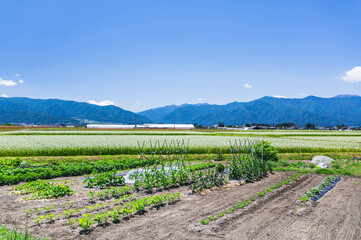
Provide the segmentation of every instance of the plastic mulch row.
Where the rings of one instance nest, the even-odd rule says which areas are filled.
[[[339,177],[337,177],[329,187],[323,188],[317,196],[313,197],[310,198],[314,201],[320,200],[319,199],[323,196],[329,191],[333,188],[334,188],[338,181],[340,181],[341,178]],[[324,182],[325,181],[323,181],[319,186]]]

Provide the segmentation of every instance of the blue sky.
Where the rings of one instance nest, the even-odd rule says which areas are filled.
[[[329,97],[340,94],[361,94],[361,1],[291,1],[240,1],[185,0],[175,1],[119,1],[66,0],[58,1],[24,1],[0,0],[0,95],[9,97],[56,98],[79,101],[112,102],[125,109],[135,111],[172,104],[195,103],[203,102],[221,104],[237,101],[248,101],[265,96],[303,97],[310,95]]]

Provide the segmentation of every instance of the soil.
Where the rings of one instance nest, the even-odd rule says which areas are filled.
[[[111,223],[107,226],[96,226],[86,235],[80,235],[80,228],[73,228],[68,225],[66,220],[57,220],[53,223],[35,224],[33,219],[39,216],[52,213],[56,215],[65,210],[83,208],[90,205],[89,199],[86,195],[89,191],[78,178],[59,178],[65,180],[74,180],[66,184],[78,192],[73,196],[50,200],[36,200],[24,201],[22,197],[11,194],[11,187],[7,186],[0,187],[0,225],[4,224],[11,229],[15,219],[20,230],[25,228],[26,216],[23,210],[32,209],[32,213],[28,218],[28,231],[34,236],[41,236],[53,239],[142,239],[361,239],[361,178],[347,177],[342,177],[335,187],[312,206],[300,207],[298,200],[305,192],[318,185],[327,176],[321,175],[314,175],[302,176],[299,181],[286,185],[263,197],[259,197],[247,207],[236,211],[206,225],[200,225],[200,219],[223,212],[250,197],[291,176],[292,172],[277,172],[258,182],[241,185],[232,184],[196,195],[189,195],[188,187],[181,187],[156,193],[152,195],[180,192],[182,200],[173,205],[167,205],[158,209],[150,209],[142,215],[137,215],[127,220],[122,220],[117,224]],[[43,212],[39,214],[33,211],[46,205],[55,205],[55,209],[47,213]],[[63,207],[62,204],[71,202],[75,203],[71,206]],[[145,193],[134,193],[138,197],[145,196]],[[104,201],[97,200],[97,203],[112,202],[112,200]],[[100,210],[104,212],[112,208]]]

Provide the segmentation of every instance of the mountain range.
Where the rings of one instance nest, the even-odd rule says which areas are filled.
[[[343,123],[349,126],[361,126],[361,96],[349,95],[339,95],[331,98],[324,98],[311,96],[300,99],[277,98],[273,97],[265,97],[248,102],[233,102],[225,105],[199,104],[167,105],[168,106],[151,109],[136,113],[128,111],[116,106],[99,106],[83,102],[79,102],[56,99],[33,99],[20,97],[8,98],[0,97],[0,116],[3,112],[3,122],[0,117],[0,122],[17,123],[35,123],[40,124],[55,123],[72,124],[95,123],[111,123],[134,124],[134,119],[138,123],[196,123],[200,125],[210,125],[216,123],[221,123],[233,125],[243,125],[246,123],[262,123],[273,124],[291,122],[303,126],[307,123],[313,123],[320,126],[334,126]]]
[[[353,95],[339,95],[331,98],[324,98],[311,96],[300,99],[277,98],[273,97],[265,97],[248,102],[234,102],[224,105],[198,104],[186,104],[178,106],[172,105],[139,112],[140,114],[149,118],[156,122],[167,123],[195,123],[203,125],[207,125],[221,123],[233,125],[243,125],[246,123],[262,123],[273,124],[291,122],[303,126],[307,123],[313,123],[320,126],[333,126],[343,124],[350,126],[361,126],[361,97]]]
[[[153,121],[146,117],[123,109],[113,105],[105,106],[100,106],[87,103],[55,99],[33,99],[21,97],[7,98],[0,97],[0,116],[3,114],[3,119],[0,118],[0,122],[15,123],[56,124],[72,124],[95,123],[115,123],[134,124],[135,118],[136,118],[137,123],[147,123]]]

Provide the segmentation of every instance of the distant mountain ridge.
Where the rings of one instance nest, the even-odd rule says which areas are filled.
[[[135,117],[137,122],[138,123],[147,123],[152,122],[149,118],[123,109],[119,107],[111,105],[107,106],[100,106],[87,103],[56,99],[33,99],[21,97],[5,98],[0,96],[0,116],[5,118],[5,122],[10,123],[24,123],[47,124],[48,120],[52,124],[78,124],[90,122],[105,123],[113,123],[134,124]],[[0,121],[3,122],[1,117]]]
[[[361,126],[361,96],[349,95],[340,95],[330,98],[324,98],[311,96],[300,99],[277,98],[273,97],[265,97],[248,102],[234,102],[223,105],[209,104],[205,103],[201,104],[194,104],[172,105],[151,109],[137,113],[125,110],[116,106],[99,106],[83,102],[79,102],[56,99],[33,99],[21,97],[8,98],[0,97],[0,122],[3,122],[2,115],[7,123],[24,123],[47,124],[49,119],[50,124],[110,123],[127,124],[134,124],[135,118],[137,123],[181,123],[195,123],[203,125],[208,125],[220,123],[235,125],[243,125],[246,123],[262,123],[275,124],[279,123],[292,122],[303,126],[307,123],[314,123],[320,126],[333,126],[343,124],[350,126]]]
[[[173,123],[174,119],[178,123],[195,123],[205,125],[209,125],[215,123],[222,123],[234,125],[242,125],[246,123],[261,123],[274,124],[288,122],[292,122],[303,126],[307,123],[314,123],[320,126],[333,126],[343,124],[351,126],[361,126],[361,96],[349,95],[340,95],[330,98],[324,98],[311,96],[300,99],[277,98],[273,97],[265,97],[248,102],[233,102],[225,105],[195,104],[197,105],[187,104],[179,106],[173,105],[147,110],[139,113],[157,122],[168,123]]]

